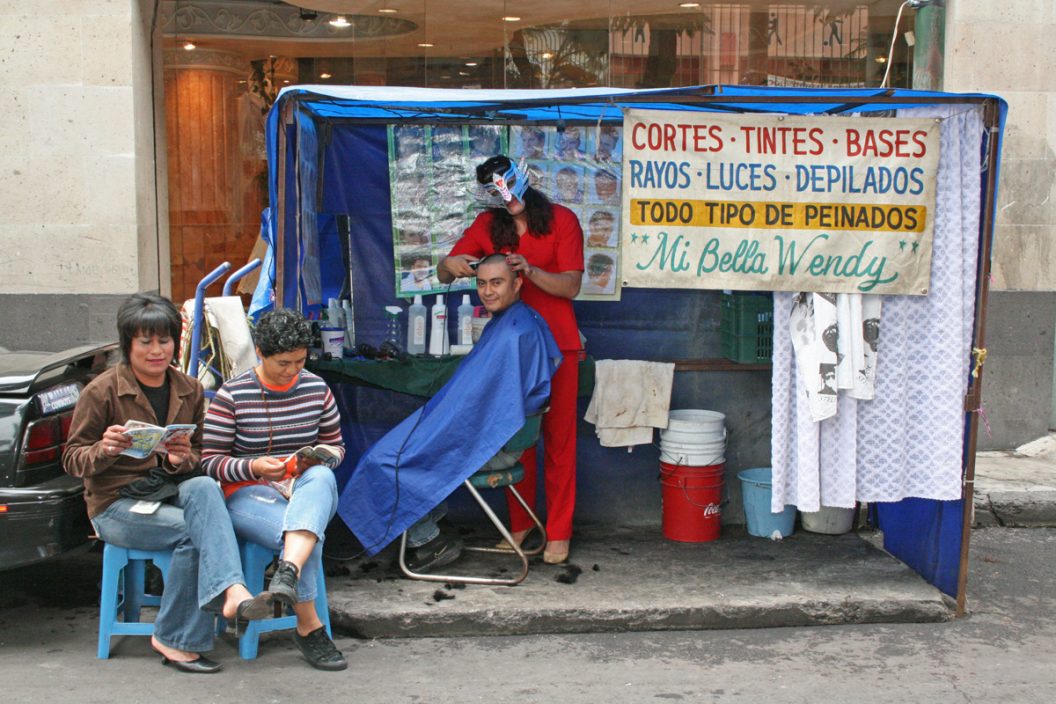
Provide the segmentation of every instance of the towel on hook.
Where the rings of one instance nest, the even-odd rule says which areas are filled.
[[[597,360],[594,391],[584,417],[586,421],[594,424],[601,445],[607,447],[619,447],[653,443],[653,428],[667,428],[674,369],[674,364],[628,360]]]

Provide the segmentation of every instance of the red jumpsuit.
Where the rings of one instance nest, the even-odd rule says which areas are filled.
[[[579,352],[582,347],[571,300],[547,294],[525,277],[521,290],[521,299],[545,319],[564,358],[551,382],[550,410],[544,417],[542,425],[544,452],[544,480],[547,508],[547,537],[550,541],[571,539],[576,483],[576,420]],[[521,236],[516,250],[533,266],[548,272],[584,271],[583,233],[576,215],[566,207],[555,204],[550,234],[541,236],[528,232]],[[452,249],[450,255],[480,257],[496,252],[490,236],[491,212],[485,211],[479,215]],[[536,507],[537,459],[535,447],[521,455],[526,478],[515,486],[532,509]],[[527,514],[511,496],[507,496],[512,531],[526,530],[533,525]]]

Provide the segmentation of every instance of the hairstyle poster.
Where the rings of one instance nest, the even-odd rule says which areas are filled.
[[[531,186],[541,191],[553,202],[566,206],[575,212],[583,229],[584,241],[584,272],[579,300],[615,301],[620,299],[621,289],[619,247],[621,219],[620,210],[622,191],[622,128],[618,125],[605,124],[601,125],[568,125],[561,129],[555,126],[531,125],[510,127],[509,156],[525,170]]]
[[[449,287],[439,282],[436,273],[437,264],[450,250],[482,208],[476,199],[475,166],[488,157],[507,152],[507,127],[497,125],[468,125],[464,124],[420,125],[400,124],[388,126],[388,141],[396,296],[406,298],[419,294],[446,293]],[[475,283],[473,279],[458,279],[450,286],[450,291],[474,289]]]

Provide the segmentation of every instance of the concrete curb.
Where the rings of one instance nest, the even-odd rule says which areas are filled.
[[[615,531],[579,531],[573,544],[572,564],[557,566],[533,563],[528,578],[518,587],[461,586],[397,579],[384,560],[363,560],[347,565],[348,574],[328,577],[332,623],[339,632],[367,638],[500,635],[748,628],[866,623],[939,622],[953,618],[950,602],[903,564],[854,534],[833,536],[799,533],[781,541],[754,538],[726,528],[719,541],[694,544],[677,543],[664,539],[655,527]],[[495,556],[466,556],[449,569],[494,571]]]
[[[1008,452],[981,452],[976,455],[976,474],[974,490],[975,527],[1007,526],[1012,527],[1056,527],[1056,434],[1051,434]]]

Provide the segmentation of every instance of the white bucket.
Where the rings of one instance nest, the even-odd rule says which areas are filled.
[[[694,446],[707,443],[725,442],[726,434],[724,423],[725,415],[714,411],[695,409],[679,409],[670,412],[669,417],[668,427],[660,432],[661,442],[677,443],[688,446]]]
[[[341,359],[343,352],[344,339],[345,333],[343,328],[333,327],[324,327],[320,329],[323,353],[329,353],[335,359]]]
[[[846,533],[851,530],[854,518],[854,508],[827,507],[823,506],[818,512],[800,512],[802,528],[807,531],[817,533],[834,535]]]
[[[661,461],[674,465],[699,466],[708,466],[725,462],[726,443],[723,439],[715,439],[699,442],[676,442],[669,440],[665,437],[660,440]]]
[[[717,453],[712,452],[704,453],[696,453],[680,451],[673,451],[662,448],[660,454],[660,461],[671,465],[695,467],[702,467],[720,464],[725,462],[724,452],[720,451]]]
[[[707,434],[724,435],[725,415],[719,412],[700,409],[678,409],[670,411],[669,415],[668,430],[679,432],[693,432],[699,434]]]
[[[660,438],[660,448],[670,450],[683,450],[691,452],[710,452],[714,450],[722,451],[725,447],[725,441],[721,438],[713,438],[709,440],[701,440],[698,442],[677,442],[664,438]]]

